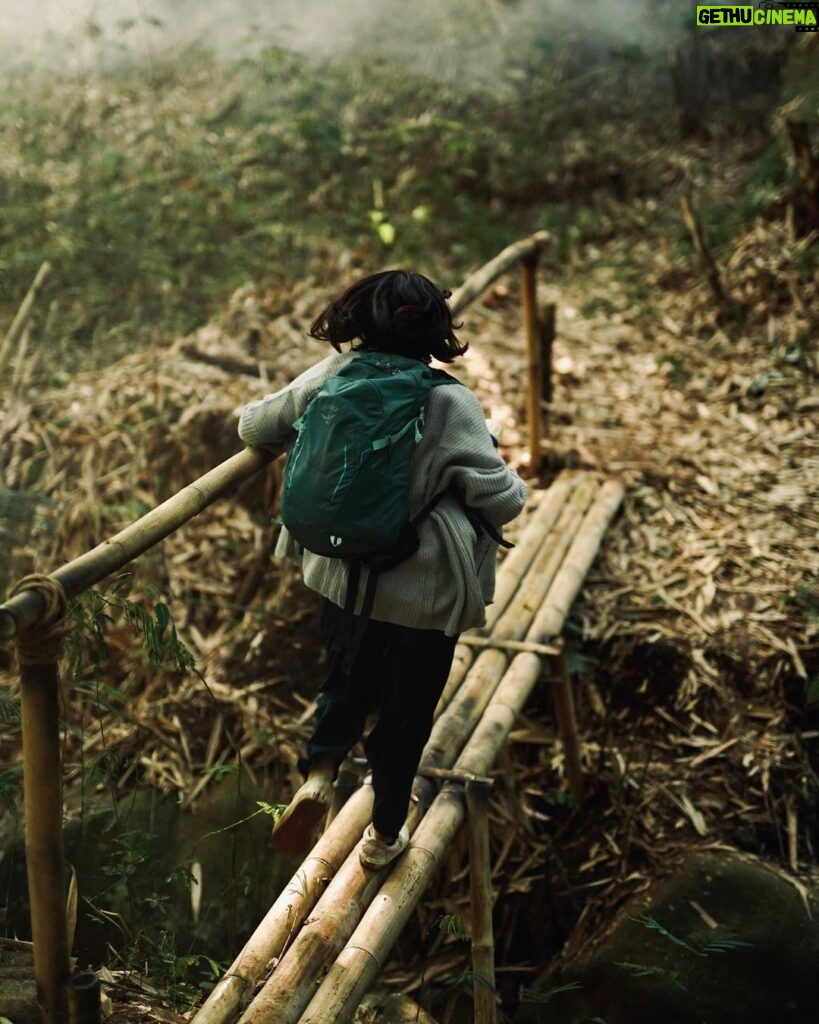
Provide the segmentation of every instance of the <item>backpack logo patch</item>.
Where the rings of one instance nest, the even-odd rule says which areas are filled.
[[[339,403],[335,401],[326,399],[319,405],[319,411],[322,419],[325,423],[329,424],[338,416],[340,409]]]

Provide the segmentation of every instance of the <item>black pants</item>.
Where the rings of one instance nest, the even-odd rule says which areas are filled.
[[[418,629],[372,620],[368,622],[348,674],[343,670],[344,654],[334,648],[345,627],[343,610],[323,599],[321,611],[321,636],[328,653],[328,672],[318,699],[313,733],[308,745],[308,757],[299,764],[305,774],[317,756],[330,756],[338,766],[363,734],[367,715],[378,710],[378,721],[365,739],[365,750],[372,771],[374,794],[373,825],[386,838],[396,837],[406,818],[414,776],[432,726],[434,712],[450,671],[457,639],[436,630]]]

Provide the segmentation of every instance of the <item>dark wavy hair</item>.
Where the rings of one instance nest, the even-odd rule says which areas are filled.
[[[466,351],[469,345],[460,343],[455,333],[451,310],[446,301],[451,293],[441,289],[423,275],[403,270],[392,270],[374,274],[357,281],[324,308],[310,327],[309,336],[327,341],[339,352],[343,343],[349,342],[353,349],[388,352],[428,361],[431,357],[448,364]]]

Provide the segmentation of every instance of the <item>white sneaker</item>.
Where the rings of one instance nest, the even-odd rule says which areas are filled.
[[[409,831],[405,823],[397,837],[392,843],[387,843],[375,830],[371,823],[365,831],[359,849],[359,858],[363,868],[371,870],[378,870],[386,866],[398,857],[406,848],[409,842]]]

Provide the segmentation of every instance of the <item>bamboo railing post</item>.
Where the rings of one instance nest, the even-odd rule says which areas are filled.
[[[544,433],[548,432],[548,414],[550,405],[553,399],[553,348],[556,330],[556,303],[545,303],[541,309],[539,322],[540,328],[540,343],[542,374],[541,408],[543,415],[542,425]]]
[[[66,882],[62,842],[62,775],[59,712],[59,677],[57,663],[65,630],[64,619],[67,603],[64,591],[46,576],[29,576],[18,584],[16,591],[38,591],[45,611],[40,622],[17,635],[18,660],[20,665],[25,844],[36,988],[42,1024],[65,1024],[68,1010],[67,989],[70,973],[69,945],[66,912]]]
[[[496,1004],[492,910],[493,906],[490,849],[489,844],[488,785],[471,779],[466,783],[465,792],[468,820],[471,913],[472,917],[472,955],[474,1014],[474,1024],[496,1024]]]
[[[524,330],[526,346],[528,371],[527,392],[527,419],[530,457],[529,468],[531,475],[538,475],[541,464],[542,413],[541,408],[543,388],[543,364],[541,340],[538,319],[536,288],[536,277],[538,258],[538,252],[536,251],[522,259],[522,287]]]
[[[553,678],[553,697],[556,720],[565,758],[566,772],[570,793],[579,804],[582,800],[583,792],[583,773],[580,752],[579,734],[571,678],[565,653],[562,651],[556,658],[557,673]]]

